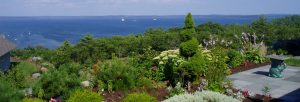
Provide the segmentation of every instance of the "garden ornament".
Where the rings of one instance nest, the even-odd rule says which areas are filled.
[[[275,78],[281,78],[283,77],[282,73],[284,69],[286,69],[287,66],[284,62],[284,60],[288,59],[288,57],[275,55],[268,55],[270,56],[266,56],[271,59],[271,67],[269,71],[269,76]]]

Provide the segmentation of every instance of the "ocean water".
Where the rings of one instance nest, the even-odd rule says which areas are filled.
[[[139,34],[143,33],[146,29],[151,28],[162,28],[166,29],[172,27],[182,27],[183,25],[185,16],[95,16],[91,17],[91,16],[86,17],[76,16],[50,17],[45,16],[41,17],[0,17],[0,35],[4,36],[16,44],[18,48],[24,48],[30,46],[35,46],[40,45],[49,48],[55,48],[59,46],[64,40],[68,40],[74,43],[78,42],[85,34],[91,34],[95,37],[109,37],[119,35]],[[213,15],[203,16],[199,15],[194,17],[195,21],[197,25],[208,21],[221,23],[222,24],[248,24],[254,21],[259,17],[258,15],[248,16],[227,16]],[[269,20],[282,17],[287,15],[266,15],[266,18]]]

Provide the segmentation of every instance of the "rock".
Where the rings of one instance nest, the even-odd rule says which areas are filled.
[[[42,67],[41,70],[41,72],[46,73],[44,72],[48,72],[48,69],[44,67]]]
[[[33,62],[34,61],[38,61],[43,59],[40,57],[32,57]]]
[[[31,88],[26,88],[22,90],[20,90],[21,93],[25,95],[23,96],[32,96],[32,88],[30,87]]]
[[[88,81],[85,81],[81,82],[81,85],[84,87],[89,87],[90,86],[90,82]]]
[[[36,79],[40,77],[42,75],[39,73],[35,73],[33,74],[32,75],[32,79]]]

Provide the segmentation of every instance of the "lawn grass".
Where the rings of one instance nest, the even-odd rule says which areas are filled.
[[[285,63],[290,66],[295,66],[300,67],[300,59],[294,59],[293,58],[285,60]]]

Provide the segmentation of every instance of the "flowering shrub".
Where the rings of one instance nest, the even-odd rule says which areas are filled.
[[[210,34],[209,39],[208,40],[204,39],[203,41],[204,47],[205,49],[212,48],[215,46],[219,45],[223,47],[229,47],[233,42],[232,41],[228,41],[223,38],[224,39],[219,39],[218,37],[214,37],[214,36]]]
[[[154,58],[153,59],[155,65],[153,69],[155,72],[153,74],[153,79],[156,80],[161,80],[165,79],[164,73],[164,69],[167,63],[168,62],[172,63],[173,67],[177,67],[184,61],[183,56],[182,58],[179,54],[179,49],[175,49],[177,50],[169,50],[161,52],[162,53],[158,56]]]
[[[200,92],[198,91],[193,94],[185,93],[186,94],[177,95],[168,99],[163,101],[164,102],[240,102],[240,101],[228,96],[221,94],[217,92],[208,91],[204,91]]]
[[[265,60],[266,59],[262,56],[264,55],[260,53],[261,48],[263,48],[264,44],[264,35],[260,36],[258,36],[254,33],[252,34],[248,33],[244,33],[243,31],[241,38],[237,37],[237,35],[234,36],[239,40],[240,44],[241,42],[242,47],[241,51],[246,55],[246,59],[251,62],[258,63],[263,63]]]

